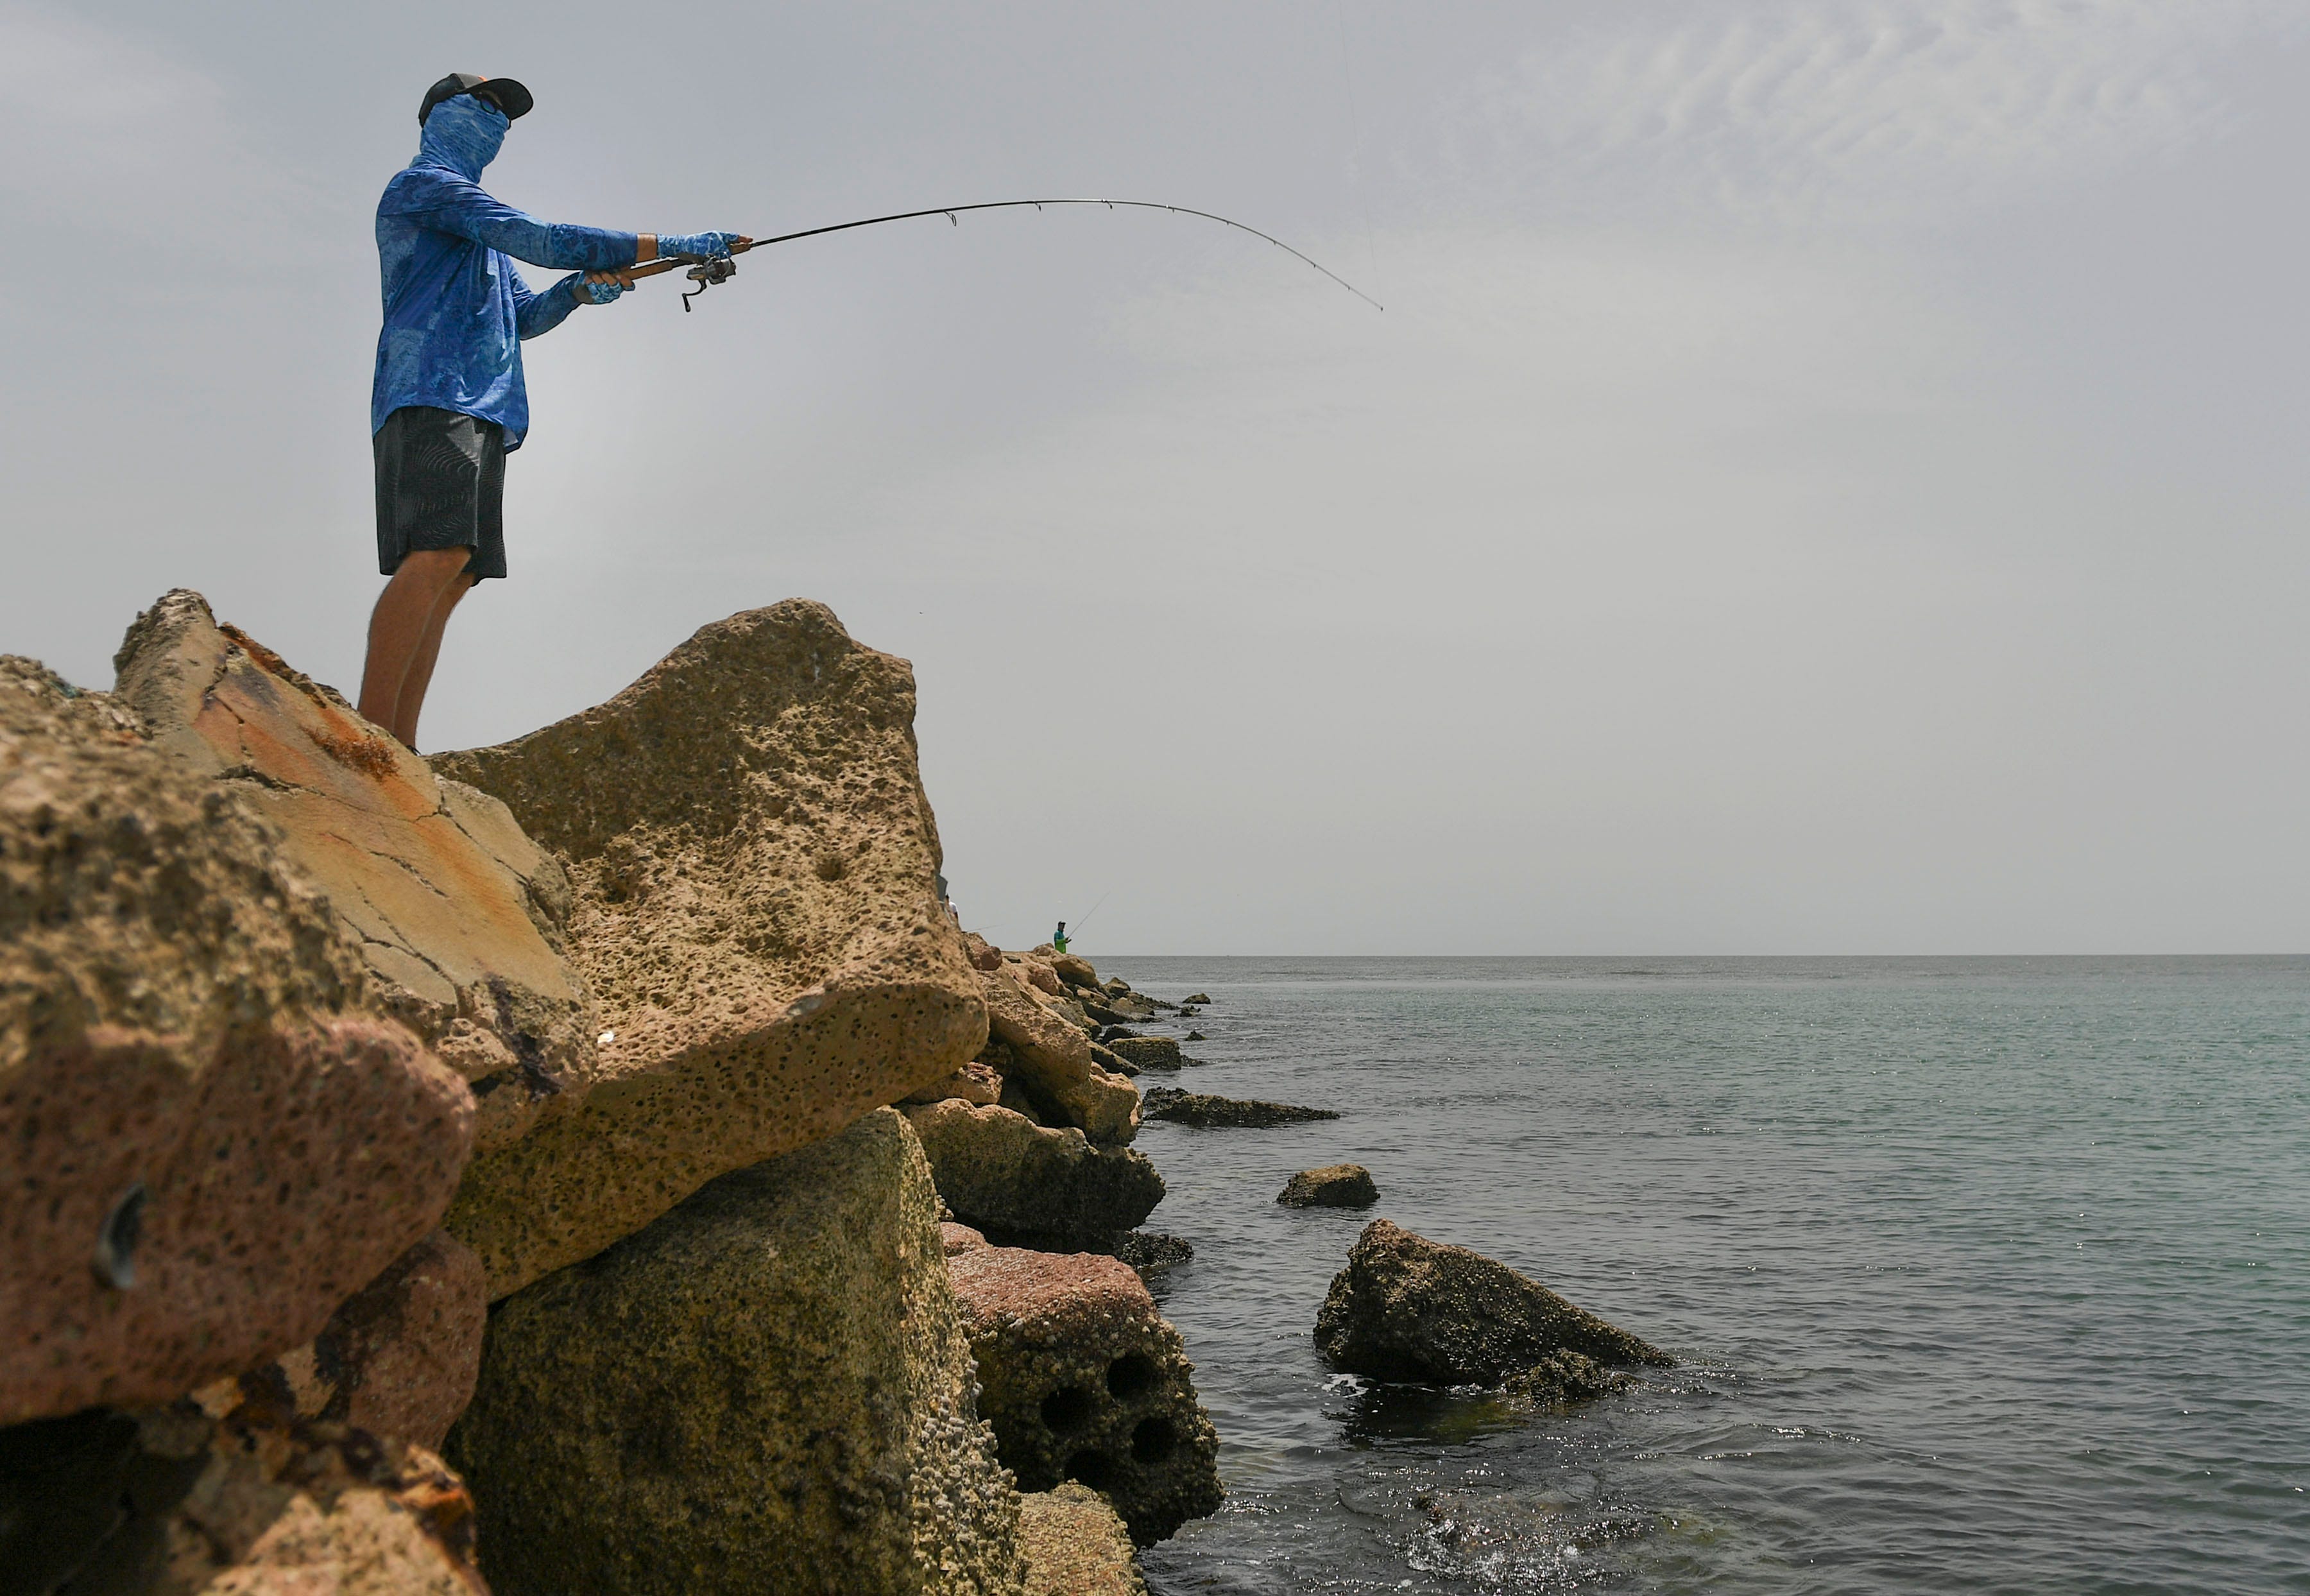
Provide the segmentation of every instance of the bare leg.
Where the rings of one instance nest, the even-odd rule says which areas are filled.
[[[404,678],[394,724],[395,734],[407,746],[415,750],[417,726],[448,619],[462,598],[477,585],[479,578],[461,571],[449,584],[436,603],[421,640]]]
[[[444,550],[415,551],[406,556],[378,601],[372,616],[359,708],[366,718],[385,727],[406,743],[413,733],[413,717],[406,732],[398,723],[404,684],[433,623],[433,612],[452,585],[465,584],[465,568],[473,551],[466,547]]]

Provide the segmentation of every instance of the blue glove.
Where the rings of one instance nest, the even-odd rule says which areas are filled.
[[[627,291],[623,282],[613,280],[606,282],[586,282],[581,279],[578,286],[591,304],[597,306],[612,304]]]
[[[694,256],[712,258],[730,256],[733,246],[744,235],[727,232],[708,232],[690,235],[656,235],[656,246],[660,256]]]

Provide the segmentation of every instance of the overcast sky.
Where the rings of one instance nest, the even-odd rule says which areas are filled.
[[[759,255],[687,317],[662,282],[526,346],[534,430],[508,469],[509,581],[484,585],[452,629],[421,740],[435,749],[507,739],[608,697],[703,622],[796,594],[829,602],[857,638],[914,661],[924,767],[965,922],[1020,946],[1105,899],[1081,946],[1110,952],[1941,952],[2310,950],[2305,423],[2306,7],[2252,0],[1769,0],[918,4],[2,4],[0,437],[9,510],[0,643],[98,687],[135,610],[180,584],[325,681],[356,687],[375,576],[367,409],[378,307],[372,207],[415,143],[415,102],[447,70],[521,77],[537,95],[486,186],[543,218],[638,230],[783,231],[890,209],[1055,192],[1155,198],[1235,214],[1295,243],[1387,304],[1380,314],[1276,250],[1207,223],[1142,213],[1016,213],[871,230]]]

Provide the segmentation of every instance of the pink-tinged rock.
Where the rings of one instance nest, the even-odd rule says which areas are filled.
[[[439,1222],[472,1142],[474,1111],[469,1090],[400,1023],[376,1012],[360,951],[307,880],[283,861],[280,835],[234,793],[188,775],[149,747],[138,721],[106,695],[77,692],[30,661],[0,660],[0,1423],[108,1404],[162,1402],[313,1338],[341,1303]]]
[[[299,1418],[340,1423],[438,1451],[450,1426],[470,1402],[478,1375],[488,1308],[485,1272],[478,1257],[446,1232],[436,1232],[414,1246],[340,1307],[315,1340],[202,1397],[204,1404],[260,1422],[282,1424]]]
[[[1025,1491],[1046,1491],[1071,1479],[1107,1495],[1141,1545],[1168,1537],[1186,1520],[1213,1512],[1224,1496],[1216,1467],[1217,1436],[1196,1395],[1181,1338],[1159,1312],[1136,1271],[1116,1259],[1090,1254],[1059,1254],[981,1245],[949,1250],[948,1267],[982,1383],[980,1410],[994,1428],[999,1458]]]
[[[315,1337],[339,1305],[444,1216],[472,1141],[473,1104],[465,1086],[396,1023],[361,1018],[281,1027],[237,1037],[202,1059],[172,1039],[106,1027],[89,1032],[77,1046],[40,1050],[0,1083],[0,1149],[8,1178],[0,1226],[0,1419],[8,1422],[95,1405],[141,1406],[161,1402]]]

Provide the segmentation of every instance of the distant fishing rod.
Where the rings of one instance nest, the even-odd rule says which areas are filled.
[[[730,280],[737,270],[734,256],[753,249],[837,232],[891,222],[942,215],[959,228],[959,213],[992,209],[1079,205],[1149,209],[1210,220],[1249,234],[1287,252],[1357,297],[1384,311],[1384,306],[1306,254],[1258,229],[1213,213],[1156,202],[1082,197],[1010,200],[943,206],[878,216],[751,240],[733,247],[732,256],[704,257],[689,254],[664,258],[620,273],[636,280],[682,269],[696,287],[682,295],[684,312],[708,288]]]

